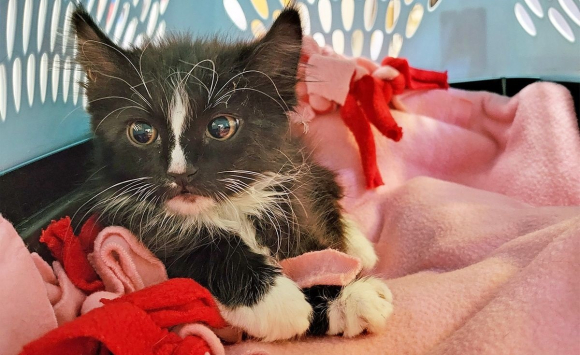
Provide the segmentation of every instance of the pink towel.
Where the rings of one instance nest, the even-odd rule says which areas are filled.
[[[347,285],[357,277],[363,268],[360,259],[348,255],[335,250],[327,249],[329,250],[316,251],[307,253],[294,258],[287,259],[280,262],[282,268],[282,272],[291,279],[296,282],[299,287],[306,288],[318,285]]]
[[[93,253],[89,254],[88,258],[102,280],[105,286],[106,291],[96,292],[90,295],[83,304],[82,309],[83,314],[97,307],[103,306],[99,299],[105,298],[112,299],[167,280],[167,275],[164,265],[131,234],[126,229],[119,227],[107,227],[95,239]]]

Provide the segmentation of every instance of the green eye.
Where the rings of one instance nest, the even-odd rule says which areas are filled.
[[[145,145],[153,143],[157,138],[157,131],[154,127],[147,123],[142,121],[138,121],[132,123],[128,125],[127,133],[129,140],[135,144],[140,145]]]
[[[239,126],[239,120],[231,116],[226,115],[222,115],[216,117],[208,124],[206,134],[211,138],[222,141],[226,140],[230,138],[234,135],[237,130]]]

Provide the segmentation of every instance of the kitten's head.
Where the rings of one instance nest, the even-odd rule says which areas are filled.
[[[220,196],[234,194],[252,180],[252,174],[280,170],[287,162],[281,149],[285,143],[289,125],[286,114],[296,104],[295,87],[303,33],[298,12],[290,8],[282,12],[264,37],[253,42],[228,43],[215,39],[193,40],[184,36],[175,36],[159,42],[148,42],[141,46],[128,49],[120,48],[103,33],[84,10],[78,8],[72,19],[77,38],[77,59],[87,74],[86,92],[97,154],[99,173],[109,185],[132,181],[146,181],[156,188],[157,202],[164,202],[176,212],[204,202],[210,203]],[[249,180],[237,179],[238,183],[232,184],[232,174],[237,171]]]

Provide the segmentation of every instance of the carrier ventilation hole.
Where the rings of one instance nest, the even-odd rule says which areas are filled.
[[[68,96],[70,84],[71,76],[72,65],[70,57],[66,57],[64,63],[62,79],[62,89],[63,101],[65,104],[68,100]]]
[[[398,57],[402,47],[403,43],[403,38],[400,34],[396,33],[392,36],[388,49],[388,56],[396,58],[397,57]]]
[[[28,101],[30,108],[33,104],[34,98],[35,78],[36,70],[36,66],[35,68],[36,63],[34,54],[30,54],[28,58],[27,65],[27,71],[26,75],[27,85],[27,93]]]
[[[13,65],[12,76],[13,96],[16,113],[18,113],[20,109],[21,98],[22,84],[22,67],[20,58],[15,58]]]
[[[326,43],[325,42],[325,38],[323,34],[321,33],[316,33],[312,36],[315,41],[316,41],[319,46],[324,47]]]
[[[525,2],[535,15],[540,18],[543,18],[544,15],[543,10],[539,1],[540,0],[525,0]]]
[[[40,96],[41,103],[44,103],[46,98],[47,87],[48,79],[48,57],[47,53],[43,53],[40,60],[39,76],[39,80]]]
[[[351,30],[354,21],[355,5],[355,4],[354,0],[342,0],[341,7],[341,12],[344,30],[349,31]]]
[[[380,54],[382,47],[384,38],[383,31],[379,30],[375,30],[372,34],[371,36],[370,43],[370,55],[372,60],[377,60]]]
[[[428,11],[433,11],[441,4],[442,0],[428,0]]]
[[[318,12],[322,28],[325,33],[329,33],[331,29],[332,25],[332,6],[329,0],[319,0],[318,5]]]
[[[124,48],[128,48],[133,42],[138,24],[139,22],[137,18],[135,16],[129,23],[125,31],[125,32],[121,46]]]
[[[17,0],[10,0],[8,4],[7,12],[6,17],[6,36],[7,56],[9,60],[12,56],[14,45],[16,28],[17,12]]]
[[[57,53],[53,59],[53,61],[51,75],[52,87],[51,85],[52,92],[52,96],[53,102],[56,102],[58,94],[59,77],[60,71],[60,58],[58,54]]]
[[[377,5],[377,0],[366,0],[364,6],[364,26],[367,31],[371,31],[373,27],[376,19],[377,13],[378,3]]]
[[[24,7],[23,17],[22,30],[22,37],[23,53],[26,54],[28,50],[28,48],[30,37],[30,33],[32,28],[31,19],[32,19],[33,1],[31,0],[26,0]]]
[[[157,28],[156,32],[153,38],[155,42],[156,41],[158,42],[160,41],[164,38],[166,29],[166,23],[165,21],[161,21],[161,22]]]
[[[343,54],[344,52],[344,35],[342,31],[340,30],[335,30],[332,34],[332,45],[334,49],[335,52],[339,54]]]
[[[407,38],[411,38],[416,32],[422,20],[424,13],[424,7],[420,4],[415,4],[409,14],[407,22],[405,34]]]
[[[247,29],[247,23],[246,18],[241,6],[237,0],[223,0],[223,5],[228,15],[235,25],[240,29],[244,31]]]
[[[140,16],[140,21],[143,22],[144,22],[149,12],[149,9],[151,5],[151,0],[143,0],[141,13]],[[225,4],[225,1],[224,2]],[[238,5],[239,7],[239,4]]]
[[[251,31],[255,39],[256,38],[260,38],[264,36],[266,32],[266,29],[264,25],[259,19],[256,19],[251,22],[250,28],[251,26]]]
[[[60,14],[61,0],[55,0],[54,3],[52,14],[51,22],[50,41],[50,51],[53,52],[54,50],[55,45],[57,36],[58,26],[58,22]]]
[[[165,12],[168,6],[169,2],[169,0],[161,0],[159,10],[161,15],[163,15]]]
[[[562,14],[555,9],[551,7],[548,11],[548,16],[552,24],[561,35],[567,40],[572,43],[576,42],[575,41],[575,37],[573,32],[571,28],[565,19]]]
[[[361,56],[364,44],[364,35],[362,30],[358,29],[354,31],[353,32],[351,38],[351,47],[353,57],[357,57]]]
[[[102,20],[106,10],[108,0],[99,0],[97,6],[97,12],[96,19],[97,23],[100,23]]]
[[[159,14],[159,4],[160,3],[156,2],[151,6],[151,10],[149,16],[149,20],[147,24],[146,33],[148,37],[152,37],[156,28]]]
[[[82,89],[81,83],[82,77],[82,69],[78,64],[74,66],[73,87],[73,93],[72,91],[73,99],[73,104],[76,106],[78,102],[79,93]]]
[[[400,0],[390,0],[387,6],[387,9],[385,23],[385,29],[387,33],[391,33],[394,29],[397,24],[400,15],[401,7]]]
[[[63,26],[62,41],[62,48],[61,50],[63,55],[65,54],[67,50],[67,46],[70,35],[70,21],[67,19],[71,19],[72,13],[74,9],[74,5],[71,3],[68,4],[65,14],[65,18]]]
[[[534,24],[530,16],[524,6],[517,2],[514,8],[516,18],[521,26],[528,34],[532,36],[536,36],[536,29]]]
[[[113,39],[116,43],[120,44],[123,34],[123,32],[127,23],[130,8],[130,4],[129,3],[125,3],[122,8],[119,16],[117,19],[114,32],[113,35]]]
[[[251,0],[251,2],[254,7],[256,11],[263,19],[267,19],[269,14],[269,12],[267,0]]]
[[[37,51],[40,52],[42,47],[45,29],[46,20],[47,12],[47,0],[41,0],[39,4],[38,16],[37,39]]]
[[[6,118],[7,98],[7,85],[6,70],[4,65],[0,63],[0,119],[3,123],[4,122]]]
[[[572,1],[574,0],[559,0],[559,4],[570,18],[579,26],[580,26],[580,10],[577,5]]]
[[[110,33],[112,29],[114,24],[119,5],[120,0],[113,0],[109,5],[105,22],[105,29],[106,33]]]
[[[91,13],[92,10],[94,5],[95,0],[89,0],[87,5],[86,8],[87,12]]]

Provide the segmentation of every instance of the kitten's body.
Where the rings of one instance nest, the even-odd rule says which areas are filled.
[[[90,196],[84,205],[86,213],[97,212],[103,225],[123,225],[136,234],[165,264],[171,277],[191,277],[209,289],[220,303],[226,320],[245,329],[249,334],[267,340],[285,339],[306,332],[355,335],[366,329],[376,330],[384,326],[384,317],[390,313],[390,294],[384,285],[376,280],[362,280],[341,290],[337,287],[316,287],[303,291],[280,273],[275,261],[316,250],[334,248],[360,257],[367,268],[374,265],[376,257],[370,244],[342,214],[339,204],[341,193],[332,173],[311,160],[299,140],[291,137],[286,113],[295,105],[295,85],[302,35],[297,11],[290,9],[283,12],[266,36],[258,42],[232,44],[175,37],[160,43],[149,43],[142,48],[120,49],[105,36],[81,9],[72,16],[78,39],[78,59],[88,73],[87,93],[96,147],[95,168]],[[357,289],[367,290],[352,298],[368,303],[363,309],[380,315],[378,320],[354,306],[350,307],[344,297]],[[142,135],[145,126],[152,141],[135,141],[135,131]],[[224,139],[211,136],[233,132]],[[223,124],[209,133],[215,122]]]

